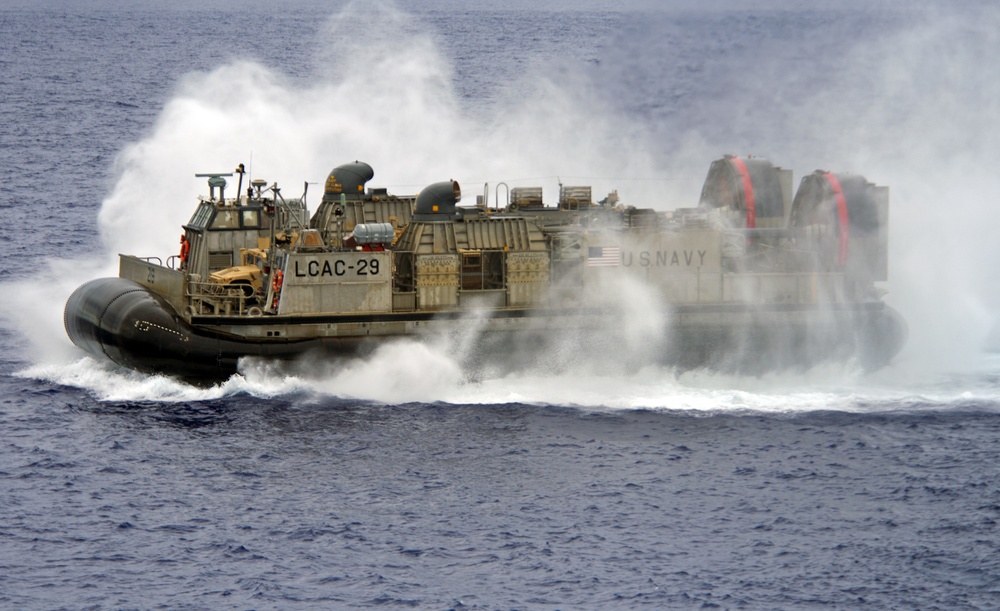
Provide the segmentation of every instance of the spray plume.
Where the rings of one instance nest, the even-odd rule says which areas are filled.
[[[1000,141],[990,128],[1000,117],[1000,81],[984,77],[983,61],[1000,53],[1000,9],[995,4],[923,2],[900,7],[878,5],[832,10],[806,6],[778,11],[733,10],[720,15],[669,10],[636,23],[607,66],[596,67],[594,78],[608,83],[608,90],[626,93],[620,105],[651,117],[657,142],[668,142],[669,150],[658,149],[664,166],[685,176],[695,173],[690,164],[723,152],[760,154],[795,170],[798,176],[819,169],[857,173],[891,189],[889,291],[887,301],[909,321],[910,339],[895,368],[903,376],[969,368],[980,359],[1000,306],[1000,285],[992,264],[1000,253],[995,234],[1000,222],[1000,208],[991,201],[1000,188],[1000,174],[982,170],[984,161],[1000,155]],[[643,110],[641,105],[667,98],[669,103]],[[610,68],[624,63],[628,70]]]

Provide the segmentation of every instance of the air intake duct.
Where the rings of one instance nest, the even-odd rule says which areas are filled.
[[[456,214],[456,204],[461,198],[460,186],[457,181],[451,180],[432,184],[424,188],[417,197],[415,205],[415,211],[412,217],[412,221],[422,221],[427,222],[452,220]]]
[[[374,169],[365,162],[356,161],[354,162],[338,166],[331,171],[325,183],[323,202],[333,202],[340,201],[342,195],[349,200],[361,199],[364,195],[365,184],[374,177]]]

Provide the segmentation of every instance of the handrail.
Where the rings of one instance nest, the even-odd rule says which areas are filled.
[[[504,207],[509,204],[510,196],[510,189],[508,185],[504,182],[498,182],[495,188],[495,210],[500,211],[500,205],[499,190],[501,185],[506,189],[506,195],[507,203]]]
[[[189,281],[187,284],[186,297],[191,300],[197,314],[202,315],[202,306],[210,307],[215,315],[232,315],[234,308],[238,316],[245,316],[253,306],[248,304],[249,299],[256,299],[258,295],[248,296],[244,294],[242,286],[224,285],[208,281]]]

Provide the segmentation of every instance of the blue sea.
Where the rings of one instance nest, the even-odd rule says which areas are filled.
[[[0,12],[0,609],[757,609],[988,610],[1000,608],[1000,367],[996,321],[1000,308],[1000,170],[1000,80],[993,65],[1000,54],[1000,9],[992,2],[560,2],[425,2],[5,0]],[[890,269],[885,298],[909,322],[910,342],[888,368],[867,375],[850,361],[750,377],[626,364],[620,356],[650,340],[658,314],[639,302],[622,317],[622,347],[512,372],[466,371],[454,341],[389,343],[369,356],[292,367],[247,361],[238,375],[211,388],[126,371],[83,355],[64,335],[61,309],[71,291],[86,280],[117,273],[117,253],[168,257],[206,184],[195,173],[229,171],[237,165],[313,203],[330,168],[358,159],[375,167],[374,185],[407,195],[439,180],[458,179],[468,203],[498,186],[541,186],[551,199],[560,184],[592,184],[596,197],[616,189],[624,203],[663,209],[695,206],[710,161],[726,153],[759,155],[802,176],[818,169],[854,172],[891,189]]]

